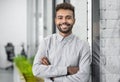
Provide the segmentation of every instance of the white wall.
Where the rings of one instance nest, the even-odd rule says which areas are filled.
[[[27,3],[26,5],[26,0],[0,0],[0,48],[3,48],[4,48],[4,47],[7,43],[8,42],[12,42],[15,46],[15,52],[16,54],[20,53],[21,49],[21,44],[22,42],[26,43],[26,7]],[[4,55],[7,55],[2,53],[4,53],[3,49],[2,50],[1,52],[0,50],[0,58],[1,56],[4,57]]]
[[[73,33],[79,37],[83,40],[87,41],[87,35],[88,37],[87,33],[88,21],[87,14],[88,16],[87,9],[88,11],[87,6],[87,0],[71,0],[70,3],[72,3],[75,7],[75,16],[76,20],[75,24],[73,28]]]
[[[101,53],[100,59],[101,57],[100,63],[101,61],[101,71],[102,71],[101,73],[102,77],[101,77],[103,81],[101,82],[120,82],[120,3],[119,5],[120,1],[120,0],[100,0],[100,45],[101,43],[100,47]],[[104,63],[103,61],[104,59]]]

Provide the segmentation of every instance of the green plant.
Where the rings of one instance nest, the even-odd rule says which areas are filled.
[[[31,56],[28,60],[32,66],[33,62],[35,56]]]
[[[14,61],[16,65],[19,69],[21,73],[25,74],[29,73],[28,74],[32,75],[31,71],[32,73],[31,68],[32,68],[30,64],[24,56],[18,55],[18,56],[14,58]]]
[[[25,77],[26,81],[27,82],[38,82],[38,80],[42,80],[39,82],[43,82],[44,81],[39,78],[34,77],[32,71],[32,65],[34,57],[32,57],[28,59],[27,59],[23,56],[19,54],[20,55],[18,55],[14,58],[14,62],[15,64],[23,75]]]

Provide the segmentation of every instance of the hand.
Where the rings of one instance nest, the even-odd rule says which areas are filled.
[[[47,57],[42,57],[41,59],[41,63],[44,65],[50,65],[50,63]],[[54,77],[49,78],[53,81],[54,81]]]
[[[47,57],[42,57],[40,61],[43,65],[50,65],[50,63]]]
[[[68,67],[67,69],[68,75],[71,75],[77,73],[79,71],[79,67],[72,66],[74,67]]]

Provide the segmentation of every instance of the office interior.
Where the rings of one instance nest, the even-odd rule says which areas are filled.
[[[90,46],[91,52],[92,61],[91,68],[91,77],[90,82],[120,82],[120,70],[119,72],[120,66],[120,4],[120,0],[0,0],[0,81],[3,82],[30,82],[25,79],[25,78],[21,73],[19,69],[15,64],[13,60],[9,58],[12,57],[16,57],[19,55],[23,54],[25,58],[29,59],[32,57],[34,57],[38,49],[40,40],[45,37],[51,34],[55,33],[59,32],[58,31],[54,23],[55,13],[55,6],[60,3],[65,2],[72,3],[75,7],[75,16],[76,20],[75,24],[73,28],[73,33],[81,39],[88,42]],[[10,56],[8,51],[12,51],[12,55]],[[41,82],[43,81],[38,81]]]

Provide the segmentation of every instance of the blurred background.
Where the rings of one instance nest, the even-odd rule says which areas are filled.
[[[0,0],[0,81],[3,82],[42,82],[45,80],[42,78],[37,78],[33,76],[31,68],[32,68],[32,64],[33,60],[38,48],[40,40],[48,35],[59,32],[58,31],[54,23],[55,13],[55,6],[60,3],[65,2],[72,3],[75,7],[75,15],[76,21],[73,29],[73,33],[83,40],[88,41],[91,49],[92,61],[91,68],[91,77],[90,82],[120,82],[120,0]]]

